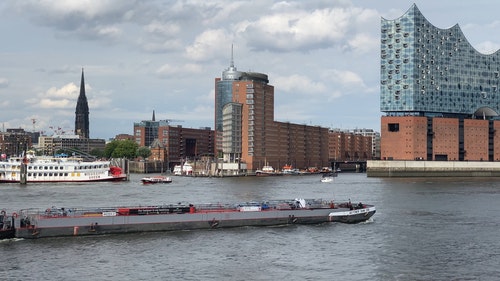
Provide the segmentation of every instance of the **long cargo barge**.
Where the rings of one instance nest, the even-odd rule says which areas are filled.
[[[355,223],[366,221],[375,214],[376,210],[374,206],[360,203],[353,205],[349,202],[337,203],[320,199],[294,199],[290,200],[279,200],[230,204],[215,203],[211,204],[179,204],[144,206],[93,208],[61,208],[53,207],[45,210],[33,209],[25,209],[13,215],[14,219],[15,237],[29,239],[48,237],[76,236],[164,231],[206,229],[252,226],[266,226],[296,224],[318,224],[328,222]]]

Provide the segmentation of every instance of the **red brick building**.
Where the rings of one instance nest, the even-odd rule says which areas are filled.
[[[170,166],[180,163],[188,159],[192,160],[197,159],[203,156],[213,156],[214,152],[215,132],[208,127],[199,129],[189,128],[184,128],[181,126],[171,126],[166,120],[153,121],[143,121],[138,123],[134,123],[134,131],[135,141],[141,146],[147,146],[152,148],[152,156],[158,160],[167,160]]]
[[[348,131],[336,130],[330,130],[328,134],[328,149],[329,159],[335,162],[356,161],[363,161],[372,159],[373,141],[373,136],[366,136],[359,133],[352,132]]]
[[[381,124],[381,158],[384,160],[430,160],[453,161],[496,161],[500,160],[500,135],[496,132],[500,127],[500,121],[476,119],[465,119],[461,120],[457,118],[410,116],[397,117],[383,116]]]

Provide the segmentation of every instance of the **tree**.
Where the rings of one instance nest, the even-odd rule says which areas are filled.
[[[95,148],[96,149],[92,149],[89,154],[91,155],[100,158],[98,157],[103,157],[104,153],[105,152],[99,149]]]
[[[143,158],[144,159],[148,158],[152,154],[151,150],[147,147],[145,146],[141,146],[143,147],[139,147],[136,152],[136,155]]]
[[[104,157],[109,158],[111,158],[114,150],[115,150],[119,143],[119,141],[118,140],[114,140],[106,144],[104,152]]]
[[[113,141],[107,144],[104,153],[105,156],[109,158],[124,158],[131,159],[135,157],[136,155],[136,151],[138,147],[137,143],[131,140],[113,140]]]

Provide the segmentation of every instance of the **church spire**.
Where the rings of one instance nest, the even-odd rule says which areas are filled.
[[[153,121],[155,121],[155,112],[153,109],[152,120]]]
[[[75,134],[80,136],[82,138],[89,139],[89,108],[85,92],[84,71],[82,67],[81,83],[80,88],[80,93],[77,102],[75,114]]]

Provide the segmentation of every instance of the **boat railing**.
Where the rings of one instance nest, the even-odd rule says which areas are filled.
[[[54,206],[46,209],[38,208],[32,208],[20,210],[18,216],[25,217],[34,217],[42,219],[44,218],[63,217],[96,216],[144,215],[175,213],[204,212],[231,211],[253,208],[255,207],[262,211],[275,209],[279,210],[331,208],[333,200],[311,199],[297,199],[295,200],[271,200],[259,202],[252,201],[229,204],[227,203],[213,203],[191,204],[187,203],[155,205],[116,207],[79,207],[67,208]],[[347,204],[339,202],[341,206]]]

